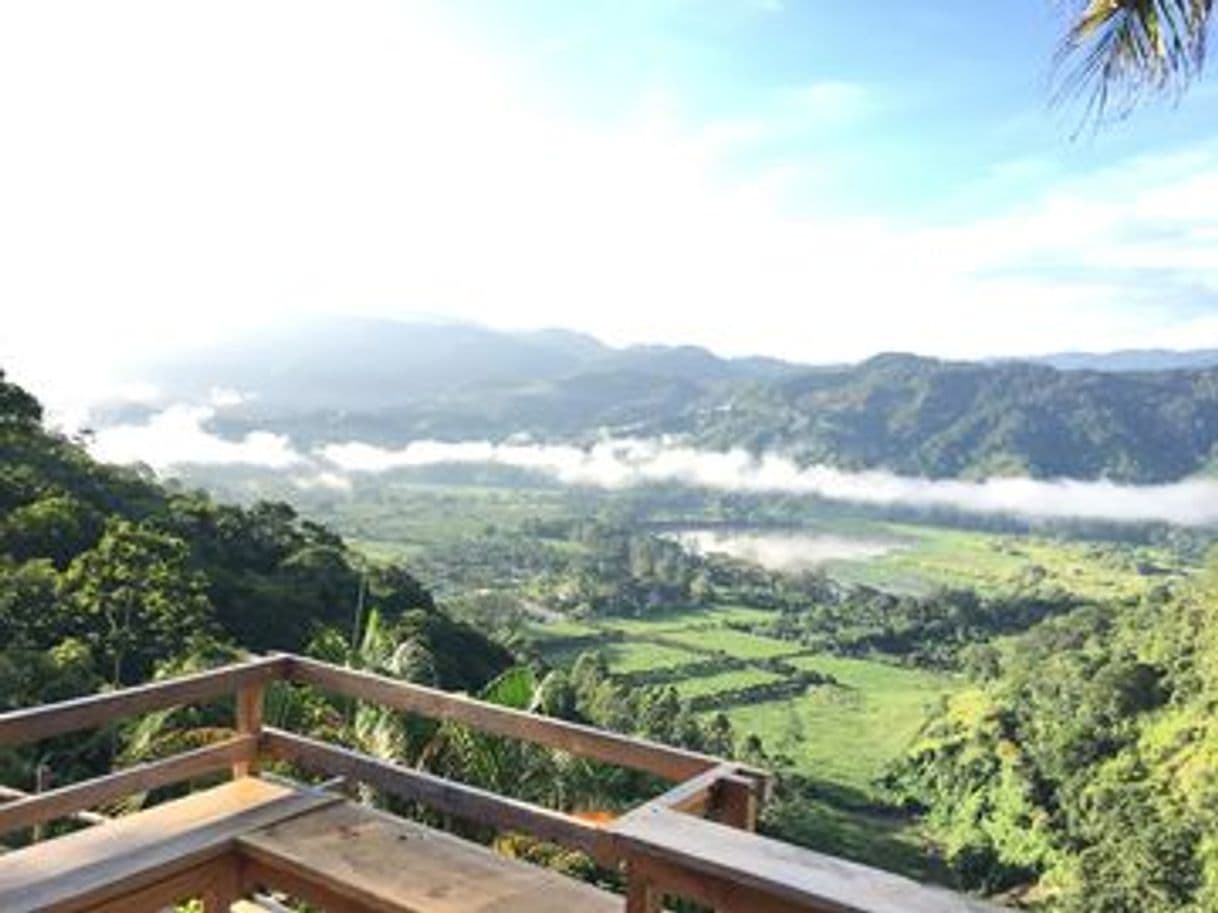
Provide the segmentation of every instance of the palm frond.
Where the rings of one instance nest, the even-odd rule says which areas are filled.
[[[1124,117],[1150,96],[1179,97],[1183,90],[1200,76],[1205,62],[1208,31],[1214,0],[1086,0],[1080,8],[1074,3],[1071,25],[1056,55],[1054,102],[1059,103],[1082,101],[1084,123],[1099,123],[1112,117]]]

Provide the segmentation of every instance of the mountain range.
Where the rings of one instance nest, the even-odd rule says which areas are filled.
[[[418,439],[495,440],[522,434],[541,440],[586,441],[599,436],[680,435],[694,444],[717,449],[781,450],[806,463],[824,463],[848,469],[878,468],[936,478],[1020,475],[1164,483],[1211,469],[1218,436],[1218,350],[1121,352],[1105,355],[1066,354],[1022,361],[959,362],[888,353],[854,365],[812,366],[765,358],[724,358],[694,346],[611,347],[587,335],[561,330],[512,333],[471,326],[344,318],[307,322],[220,348],[143,366],[143,374],[171,400],[199,400],[216,388],[235,388],[248,398],[214,417],[212,428],[229,436],[261,428],[289,434],[301,446],[354,439],[387,446]]]

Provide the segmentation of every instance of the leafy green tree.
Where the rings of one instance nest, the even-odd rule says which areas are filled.
[[[183,541],[146,526],[119,519],[111,519],[96,547],[75,557],[61,577],[60,596],[74,610],[76,632],[109,671],[109,682],[115,687],[146,679],[158,659],[177,654],[197,638],[215,633],[204,577],[189,566],[189,549]]]
[[[0,429],[16,427],[28,427],[38,425],[42,419],[42,408],[37,399],[20,387],[5,380],[5,372],[0,369]]]
[[[47,495],[12,509],[0,522],[0,551],[8,554],[19,561],[34,558],[48,558],[58,567],[63,568],[77,554],[96,542],[102,530],[103,522],[100,513],[79,499],[64,493]]]
[[[56,644],[71,631],[71,616],[64,611],[58,596],[59,575],[49,560],[41,559],[17,563],[0,554],[0,643],[6,649],[46,650]]]

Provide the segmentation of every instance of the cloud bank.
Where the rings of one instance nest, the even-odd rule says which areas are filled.
[[[776,571],[796,571],[820,566],[833,561],[859,561],[881,556],[898,547],[897,543],[872,539],[850,538],[828,534],[806,533],[780,533],[726,532],[719,530],[694,530],[675,534],[671,537],[694,552],[705,554],[717,553],[752,562]]]
[[[711,451],[664,439],[611,439],[590,446],[484,441],[448,442],[421,439],[400,448],[386,448],[359,441],[325,444],[311,453],[300,452],[285,435],[257,429],[236,440],[222,438],[205,428],[218,406],[174,405],[150,417],[146,422],[99,429],[89,448],[98,459],[117,463],[144,462],[160,471],[187,465],[244,465],[274,470],[293,470],[292,482],[302,489],[350,490],[353,476],[445,465],[484,465],[510,467],[537,473],[564,484],[617,490],[646,484],[674,484],[724,491],[815,496],[836,501],[1048,519],[1087,519],[1118,522],[1164,522],[1193,527],[1218,525],[1218,480],[1194,479],[1159,485],[1134,486],[1105,481],[993,478],[981,481],[939,480],[901,476],[882,470],[851,472],[824,465],[801,466],[783,453],[754,455],[742,449]],[[228,394],[212,400],[233,400]]]
[[[994,478],[981,481],[937,480],[900,476],[881,470],[850,472],[823,465],[801,467],[787,456],[771,453],[756,457],[740,448],[718,453],[658,440],[604,441],[586,449],[567,445],[415,442],[399,449],[386,449],[359,442],[327,445],[317,452],[321,458],[345,471],[369,473],[442,464],[494,464],[537,471],[566,484],[595,486],[613,489],[643,484],[674,483],[727,491],[808,495],[866,504],[936,508],[1052,519],[1080,518],[1124,522],[1160,521],[1192,526],[1218,524],[1218,481],[1188,480],[1164,485],[1132,486],[1106,481],[1055,480],[1045,481],[1022,478]]]
[[[97,430],[90,446],[91,454],[104,461],[118,463],[143,462],[159,470],[183,464],[263,466],[272,469],[284,469],[305,464],[308,460],[293,448],[287,436],[266,431],[252,431],[237,441],[223,438],[208,431],[204,425],[215,415],[218,406],[174,405],[150,417],[145,423],[116,425]],[[213,395],[212,399],[232,404],[234,395],[229,390]]]

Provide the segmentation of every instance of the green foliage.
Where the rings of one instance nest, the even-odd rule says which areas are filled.
[[[1059,97],[1084,99],[1086,116],[1099,120],[1107,116],[1123,117],[1147,97],[1159,94],[1176,99],[1188,85],[1200,77],[1206,56],[1207,34],[1214,0],[1076,0],[1075,19],[1059,49],[1058,60],[1063,72],[1058,89]]]
[[[42,408],[36,399],[22,388],[5,380],[5,373],[0,369],[0,429],[8,430],[13,428],[24,429],[39,425],[42,419]]]
[[[791,450],[806,462],[826,462],[846,468],[883,467],[906,474],[937,477],[1025,474],[1040,478],[1109,478],[1130,482],[1170,481],[1200,470],[1209,461],[1218,433],[1218,370],[1133,373],[1070,372],[1027,363],[954,363],[903,355],[881,355],[854,367],[806,372],[733,396],[731,410],[700,410],[697,437],[705,445]]]
[[[311,642],[334,659],[447,688],[477,689],[511,665],[511,655],[474,629],[441,613],[424,587],[400,566],[369,566],[333,532],[301,517],[287,504],[260,502],[247,508],[217,504],[203,493],[163,488],[144,472],[99,465],[76,443],[41,428],[38,402],[0,376],[0,702],[7,710],[60,699],[233,660],[245,650],[301,650]],[[114,726],[90,736],[54,739],[32,748],[0,752],[0,765],[10,782],[28,786],[39,758],[53,757],[60,775],[74,779],[108,770],[118,753],[130,762],[209,740],[232,723],[230,705],[173,710]],[[394,728],[366,709],[331,704],[293,688],[271,688],[269,718],[319,733],[352,733],[382,756],[398,756]],[[361,623],[359,643],[354,649],[337,632]]]
[[[212,635],[211,611],[202,574],[189,568],[187,546],[181,540],[127,520],[112,519],[96,547],[74,557],[58,583],[60,596],[71,611],[71,632],[87,644],[108,673],[109,682],[116,687],[146,679],[158,659],[175,655],[195,639]]]
[[[1217,866],[1209,847],[1218,827],[1218,756],[1213,708],[1218,697],[1218,590],[1211,576],[1170,599],[1084,608],[1045,622],[1001,647],[973,688],[956,694],[918,739],[893,777],[893,785],[929,813],[929,820],[959,876],[976,887],[999,890],[1032,882],[1051,908],[1066,911],[1170,911],[1211,909]]]

